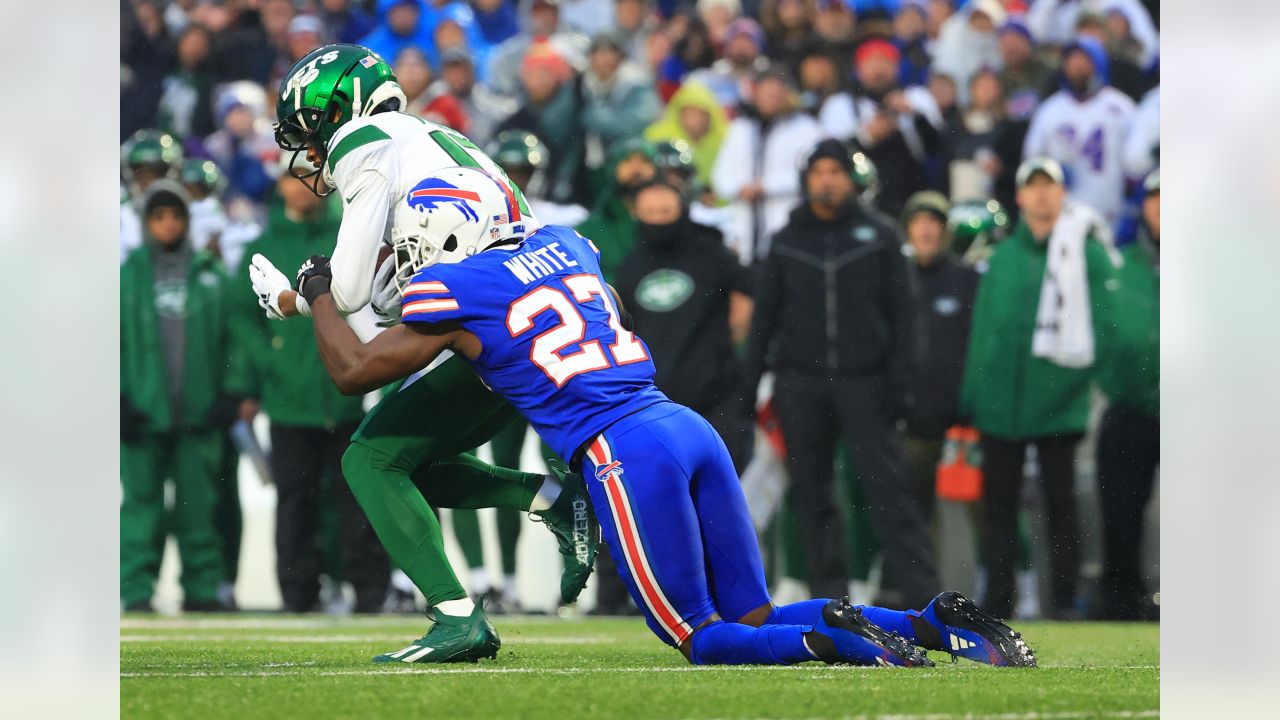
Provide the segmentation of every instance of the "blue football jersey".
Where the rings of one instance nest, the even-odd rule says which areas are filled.
[[[431,266],[418,273],[404,291],[402,321],[433,323],[455,321],[479,338],[484,348],[472,366],[487,386],[504,397],[527,418],[541,437],[562,457],[569,461],[578,448],[621,418],[668,398],[653,383],[655,370],[647,348],[639,338],[621,327],[617,308],[601,274],[598,252],[590,241],[566,226],[543,226],[518,246],[488,250],[455,264]]]

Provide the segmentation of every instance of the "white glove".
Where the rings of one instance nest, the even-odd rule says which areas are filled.
[[[402,295],[394,280],[396,269],[395,254],[391,253],[378,268],[375,274],[372,286],[373,292],[370,303],[378,318],[377,326],[382,327],[389,327],[399,322],[401,314],[401,305]]]
[[[249,273],[254,292],[258,297],[258,303],[269,319],[278,320],[284,320],[285,316],[278,305],[281,292],[292,290],[291,284],[288,278],[282,273],[267,259],[263,255],[255,253],[252,258],[249,268]]]

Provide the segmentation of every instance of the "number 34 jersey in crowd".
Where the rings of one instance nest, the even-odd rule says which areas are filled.
[[[616,421],[667,398],[653,383],[655,370],[648,349],[640,339],[622,327],[617,307],[600,271],[598,252],[588,240],[568,227],[544,226],[517,246],[487,250],[456,264],[430,266],[419,272],[403,293],[402,322],[456,322],[479,338],[483,349],[472,365],[487,386],[507,399],[528,419],[540,436],[562,457],[570,460],[580,447]]]

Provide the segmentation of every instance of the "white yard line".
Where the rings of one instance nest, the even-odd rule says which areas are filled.
[[[849,672],[893,672],[876,667],[778,666],[754,666],[747,668],[716,666],[629,667],[619,668],[598,667],[552,668],[486,667],[479,666],[459,667],[405,667],[383,666],[379,668],[340,670],[305,670],[293,672],[252,670],[233,670],[222,672],[198,670],[186,671],[155,671],[121,672],[121,678],[165,677],[254,677],[295,676],[299,677],[411,675],[522,674],[571,675],[598,673],[738,672],[742,670],[824,675],[830,677]],[[1153,669],[1159,666],[1130,666],[1122,669]],[[914,674],[931,674],[938,670],[914,670]],[[965,716],[938,715],[940,719]],[[288,666],[281,664],[266,667]]]
[[[387,642],[391,643],[412,641],[413,637],[405,633],[362,634],[298,635],[246,634],[151,634],[147,635],[127,633],[120,636],[121,643],[147,642],[151,643],[174,642],[234,642],[253,643],[258,642],[281,643],[328,643],[333,644],[371,642]],[[575,645],[612,644],[618,641],[611,636],[525,636],[517,634],[510,634],[503,637],[503,645],[541,644],[554,645],[558,644]]]

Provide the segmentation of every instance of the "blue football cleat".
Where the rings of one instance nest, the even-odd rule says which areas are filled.
[[[829,664],[845,664],[913,667],[933,665],[924,652],[897,634],[886,631],[867,620],[859,608],[851,606],[846,600],[831,600],[824,608],[813,633],[806,635],[806,642],[812,652],[821,660]]]
[[[1034,653],[1020,635],[1003,622],[983,611],[972,601],[957,592],[944,592],[935,597],[924,611],[912,621],[919,644],[928,649],[945,651],[954,656],[998,666],[1035,667],[1037,663]]]

